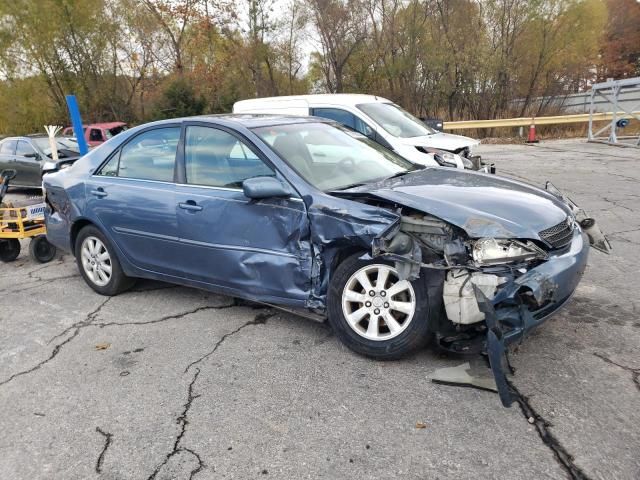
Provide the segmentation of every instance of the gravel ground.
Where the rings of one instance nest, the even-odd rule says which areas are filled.
[[[569,306],[539,329],[510,357],[517,371],[512,380],[521,395],[520,403],[506,410],[492,392],[432,384],[428,379],[435,369],[458,365],[467,359],[427,350],[403,361],[381,363],[359,357],[343,347],[324,324],[206,292],[152,282],[139,282],[133,290],[111,299],[97,295],[84,284],[71,257],[66,254],[45,265],[34,264],[24,253],[15,263],[0,265],[0,479],[325,478],[329,479],[450,478],[585,478],[640,479],[640,309],[639,290],[640,198],[638,165],[640,151],[574,141],[555,141],[533,145],[481,145],[482,157],[495,162],[499,173],[541,184],[548,178],[600,221],[615,249],[610,257],[592,250],[588,271]]]

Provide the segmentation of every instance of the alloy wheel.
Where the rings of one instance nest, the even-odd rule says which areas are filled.
[[[379,341],[388,340],[398,336],[408,327],[414,316],[416,308],[416,299],[412,284],[407,280],[400,280],[397,271],[392,267],[382,264],[376,264],[363,267],[354,273],[345,284],[342,295],[342,308],[344,316],[351,329],[361,336],[370,340]]]
[[[94,236],[88,236],[83,242],[81,248],[81,260],[84,271],[91,282],[98,286],[104,286],[108,284],[111,278],[112,272],[112,264],[110,255],[105,245],[101,240]]]

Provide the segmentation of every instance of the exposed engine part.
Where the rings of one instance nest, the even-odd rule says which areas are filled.
[[[497,287],[506,282],[505,278],[495,275],[478,272],[472,272],[462,269],[448,271],[444,284],[443,299],[447,316],[451,322],[458,324],[470,324],[479,322],[485,319],[485,314],[480,311],[474,289],[474,285],[481,291],[487,299],[491,299],[496,295]]]
[[[444,257],[446,262],[448,266],[458,265],[462,265],[466,263],[468,257],[467,250],[465,245],[461,239],[455,239],[445,244],[444,249]]]
[[[445,243],[451,240],[453,235],[453,230],[451,226],[445,222],[434,217],[426,215],[402,215],[400,230],[407,233],[417,238],[429,248],[438,252],[443,252]]]
[[[473,245],[472,252],[473,259],[476,265],[492,265],[520,261],[528,261],[536,259],[543,259],[547,258],[547,253],[530,241],[522,242],[515,240],[488,238],[484,238],[476,241]]]
[[[412,251],[414,240],[408,235],[399,231],[393,238],[385,247],[385,251],[399,255],[405,255],[411,253]]]

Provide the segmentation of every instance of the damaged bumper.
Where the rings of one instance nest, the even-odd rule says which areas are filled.
[[[528,332],[539,325],[556,312],[569,300],[576,288],[585,270],[588,258],[589,244],[588,238],[580,229],[576,229],[569,247],[566,252],[553,256],[543,263],[503,285],[492,299],[488,299],[478,287],[474,288],[480,310],[484,313],[487,327],[486,350],[496,382],[501,400],[504,406],[510,406],[513,399],[506,377],[506,358],[505,353],[509,345],[521,341]]]

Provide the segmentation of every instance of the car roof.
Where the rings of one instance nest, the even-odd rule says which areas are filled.
[[[125,126],[128,125],[124,122],[104,122],[102,123],[94,123],[83,125],[83,128],[89,128],[93,127],[98,128],[104,128],[108,129],[121,126]]]
[[[48,138],[48,136],[44,134],[26,134],[28,135],[15,136],[11,136],[3,138],[0,139],[1,140],[23,140],[27,141],[34,138]]]
[[[330,124],[335,122],[323,118],[306,116],[306,117],[287,115],[261,114],[214,114],[210,115],[205,115],[162,120],[152,123],[156,125],[179,122],[192,121],[210,122],[220,124],[239,125],[250,129],[270,126],[292,124],[315,123],[326,123]]]
[[[339,94],[316,94],[270,97],[250,99],[240,101],[235,104],[240,106],[257,105],[264,103],[278,102],[282,101],[293,102],[305,102],[310,105],[314,104],[337,105],[342,105],[353,106],[364,103],[389,103],[390,100],[376,95],[358,94],[350,94],[343,93]]]

